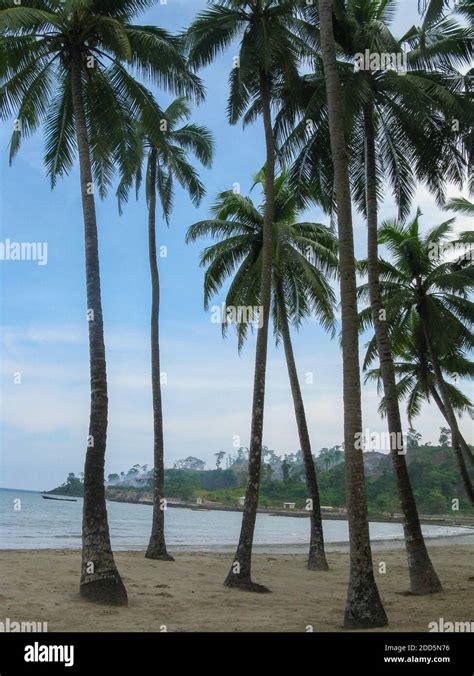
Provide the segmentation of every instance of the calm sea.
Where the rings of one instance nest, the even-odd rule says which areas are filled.
[[[40,493],[6,489],[0,489],[0,549],[78,549],[81,545],[82,498],[75,502],[63,502],[43,500]],[[169,548],[176,551],[185,550],[233,550],[238,539],[242,514],[236,512],[200,511],[178,508],[169,508],[166,514],[166,535]],[[118,550],[141,550],[146,548],[151,526],[152,506],[107,502],[113,549]],[[309,519],[258,514],[254,542],[261,551],[287,550],[298,551],[308,543]],[[398,524],[370,523],[371,540],[375,543],[395,543],[403,538],[402,527]],[[451,538],[455,541],[474,541],[474,533],[471,529],[430,526],[422,526],[425,536],[435,538]],[[324,521],[324,532],[326,543],[343,549],[348,540],[347,521]]]

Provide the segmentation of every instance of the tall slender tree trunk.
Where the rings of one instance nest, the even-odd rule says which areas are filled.
[[[401,506],[411,588],[412,594],[427,594],[442,591],[441,584],[431,562],[423,537],[416,504],[410,481],[406,462],[401,419],[398,400],[395,373],[388,330],[380,293],[378,261],[378,225],[376,179],[376,157],[373,106],[369,103],[364,109],[366,184],[366,201],[368,236],[368,279],[370,300],[386,404],[388,425],[390,436],[390,451],[395,474],[397,489]]]
[[[330,136],[335,182],[339,239],[341,309],[342,319],[343,382],[344,398],[344,428],[346,495],[350,540],[350,576],[344,623],[347,628],[367,628],[387,625],[387,619],[374,578],[369,532],[362,447],[358,442],[362,437],[362,426],[358,326],[357,292],[352,222],[352,213],[347,154],[344,131],[344,116],[342,95],[337,67],[332,18],[332,0],[319,0],[321,45],[327,94]]]
[[[319,492],[314,462],[311,451],[311,446],[303,400],[296,367],[290,332],[283,287],[281,279],[277,278],[276,283],[276,290],[279,315],[290,384],[294,405],[299,438],[304,461],[306,481],[310,503],[310,547],[307,567],[311,570],[328,570],[328,565],[325,553]]]
[[[72,95],[80,169],[80,176],[84,225],[87,296],[87,312],[89,336],[91,398],[89,431],[85,463],[82,540],[82,563],[80,593],[83,598],[94,602],[125,606],[128,602],[126,591],[115,564],[110,541],[105,495],[104,474],[108,413],[107,380],[101,297],[98,239],[90,153],[82,88],[82,55],[78,50],[72,53],[71,73]]]
[[[260,482],[261,460],[264,414],[265,387],[271,296],[273,254],[272,247],[272,228],[275,211],[275,147],[272,126],[269,88],[266,74],[260,73],[262,109],[266,146],[266,170],[265,191],[266,203],[263,226],[262,266],[261,279],[261,295],[262,301],[260,326],[257,335],[252,413],[251,434],[249,454],[248,478],[239,543],[231,568],[224,582],[226,586],[239,588],[247,591],[268,592],[267,587],[251,582],[251,562],[254,532],[257,513]]]
[[[452,443],[459,469],[463,485],[465,492],[471,503],[474,505],[474,489],[464,458],[462,449],[459,440],[455,441],[455,433],[451,428]],[[449,425],[448,416],[442,400],[433,384],[429,383],[428,386],[431,394],[440,411]]]
[[[459,446],[467,457],[471,465],[474,465],[474,456],[472,451],[460,430],[456,419],[457,429],[455,431],[455,435],[457,438]],[[450,431],[453,433],[453,430]]]
[[[426,311],[422,300],[417,309],[420,315],[425,340],[432,365],[436,383],[440,394],[443,405],[443,414],[451,430],[452,436],[452,443],[454,448],[460,447],[469,459],[472,465],[474,461],[472,452],[459,429],[456,416],[450,400],[449,395],[436,352],[434,348],[429,334],[427,322]]]
[[[152,530],[146,554],[146,558],[171,561],[175,560],[167,553],[164,529],[164,514],[166,507],[166,503],[164,495],[164,442],[160,370],[159,321],[160,295],[159,273],[157,261],[156,244],[156,195],[157,149],[153,147],[150,151],[149,200],[149,257],[152,291],[151,324],[151,370],[154,434],[154,481],[153,486],[154,500]]]

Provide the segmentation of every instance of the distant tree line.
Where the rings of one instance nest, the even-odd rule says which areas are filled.
[[[459,512],[470,513],[474,512],[463,492],[460,477],[452,461],[451,437],[449,428],[441,427],[438,444],[423,443],[421,434],[411,427],[407,436],[408,468],[415,495],[421,511],[426,514],[448,513],[459,508]],[[247,478],[248,449],[241,447],[234,454],[223,452],[216,453],[216,469],[205,470],[205,461],[192,456],[177,461],[173,467],[165,470],[165,496],[192,501],[198,496],[229,506],[234,505],[245,489]],[[301,451],[280,456],[270,449],[264,446],[264,462],[262,468],[262,483],[259,503],[260,507],[280,507],[283,501],[295,502],[297,508],[303,508],[308,498],[304,474],[304,464]],[[397,492],[389,455],[372,451],[364,454],[369,512],[393,514],[398,512]],[[320,477],[320,493],[322,506],[345,508],[344,453],[342,444],[329,448],[322,448],[314,461]],[[144,491],[151,491],[154,473],[145,465],[136,464],[126,472],[108,474],[108,486]],[[65,483],[55,489],[51,493],[74,496],[83,496],[82,476],[70,472]],[[227,467],[221,468],[225,457]]]

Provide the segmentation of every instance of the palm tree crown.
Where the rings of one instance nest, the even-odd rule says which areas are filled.
[[[417,180],[424,182],[441,203],[444,199],[447,182],[462,185],[472,150],[469,140],[470,121],[474,112],[472,97],[465,89],[465,76],[456,71],[456,66],[463,67],[472,61],[472,29],[467,29],[453,19],[444,17],[443,10],[427,12],[421,27],[413,27],[399,39],[391,33],[390,26],[396,6],[396,0],[342,0],[335,3],[334,14],[335,37],[338,49],[338,67],[344,94],[345,121],[353,196],[359,210],[366,215],[365,143],[367,118],[371,119],[374,129],[376,149],[378,199],[382,198],[388,185],[391,189],[403,218],[408,216]],[[276,124],[277,137],[283,142],[282,155],[284,159],[297,155],[291,176],[294,184],[305,188],[328,212],[334,208],[332,165],[328,147],[324,142],[328,134],[326,100],[322,59],[316,50],[312,58],[313,72],[294,81],[290,87],[281,91],[285,104]],[[367,52],[372,55],[388,54],[405,60],[402,69],[360,66],[360,55],[366,56]],[[318,26],[319,20],[315,5],[306,8],[305,13],[312,23]]]
[[[155,163],[155,189],[161,204],[164,217],[168,223],[173,206],[175,181],[187,191],[193,203],[198,206],[205,193],[205,188],[196,171],[188,159],[188,154],[192,153],[205,167],[211,166],[214,149],[213,137],[208,128],[188,121],[191,114],[190,105],[184,97],[176,98],[162,113],[156,106],[155,119],[152,125],[148,124],[148,119],[142,117],[136,128],[134,151],[129,158],[128,164],[122,175],[117,191],[120,211],[134,182],[137,196],[143,181],[143,169],[145,173],[145,187],[148,204],[151,191],[150,179],[152,172],[152,164]]]
[[[76,153],[76,145],[71,82],[71,66],[75,56],[80,59],[85,111],[94,179],[101,195],[105,194],[114,173],[114,166],[126,165],[133,147],[134,117],[143,116],[151,127],[154,123],[156,104],[150,91],[136,80],[128,69],[167,90],[202,97],[202,87],[198,78],[190,72],[181,51],[180,41],[161,28],[154,26],[142,26],[131,23],[137,13],[155,4],[151,0],[35,0],[27,7],[13,6],[6,0],[0,0],[0,27],[4,33],[0,50],[0,116],[3,120],[16,115],[17,121],[10,145],[10,158],[14,157],[20,146],[21,139],[31,134],[43,123],[45,130],[45,165],[53,186],[57,177],[67,174],[72,167]]]
[[[317,316],[325,329],[334,332],[335,323],[334,314],[335,294],[328,280],[337,270],[337,241],[331,229],[319,223],[295,222],[302,203],[288,187],[288,173],[283,173],[276,179],[275,208],[275,220],[273,224],[273,267],[272,304],[275,336],[279,338],[280,328],[276,279],[280,280],[283,286],[289,321],[298,328],[303,321],[311,316]],[[194,241],[201,237],[209,236],[220,241],[205,249],[201,256],[201,265],[206,267],[204,286],[205,308],[209,307],[210,300],[222,287],[228,278],[234,275],[225,299],[226,307],[259,307],[261,299],[260,285],[263,236],[262,232],[265,206],[256,207],[250,197],[245,197],[232,191],[227,191],[220,194],[212,208],[215,219],[198,222],[190,227],[187,234],[187,241]],[[242,321],[236,325],[239,349],[245,340],[250,324]],[[264,187],[265,178],[263,171],[256,177],[256,183]],[[222,330],[225,335],[229,324],[223,321]]]
[[[474,320],[474,304],[468,296],[474,285],[474,265],[472,261],[473,232],[462,232],[455,241],[449,239],[453,232],[454,219],[450,219],[422,235],[419,222],[421,214],[419,209],[413,219],[405,224],[399,221],[384,222],[379,230],[380,243],[386,245],[391,255],[392,261],[381,258],[379,264],[381,290],[394,345],[402,338],[411,319],[411,312],[413,308],[426,319],[428,334],[436,344],[439,353],[449,352],[455,338],[461,349],[472,349],[474,342],[472,331]],[[361,312],[361,321],[364,328],[372,323],[370,308]],[[365,301],[368,296],[368,285],[364,284],[359,287],[359,297]],[[371,341],[365,363],[370,363],[376,345]],[[460,247],[463,254],[449,261],[448,252],[459,251]],[[365,271],[367,265],[363,262],[359,270]]]
[[[186,33],[185,40],[189,49],[189,61],[192,66],[199,68],[209,64],[217,54],[229,47],[236,38],[241,38],[238,55],[235,59],[229,80],[228,119],[234,125],[242,116],[245,124],[255,120],[262,112],[262,80],[267,91],[274,98],[284,80],[296,76],[300,57],[309,52],[303,40],[298,37],[294,3],[290,0],[219,0],[200,13]]]
[[[407,413],[409,424],[413,426],[414,418],[420,414],[423,401],[430,402],[432,397],[432,391],[436,384],[436,380],[432,368],[418,313],[413,309],[408,324],[406,334],[396,347],[394,365],[397,376],[397,391],[400,399],[406,399]],[[457,346],[453,346],[449,352],[439,356],[440,366],[444,375],[456,381],[460,378],[474,378],[474,365],[463,350]],[[456,384],[446,382],[453,409],[460,414],[468,412],[472,409],[473,403]],[[379,394],[382,393],[380,368],[367,369],[366,380],[377,380]],[[379,409],[383,416],[386,412],[386,401],[382,398]]]

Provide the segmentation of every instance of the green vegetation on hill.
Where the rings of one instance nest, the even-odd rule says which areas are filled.
[[[80,477],[76,477],[74,473],[69,473],[67,478],[65,482],[59,486],[47,492],[49,494],[74,497],[83,497],[84,493],[84,488],[82,480]]]
[[[409,449],[407,459],[410,476],[420,512],[427,514],[449,513],[459,508],[459,513],[474,514],[474,510],[465,496],[452,449],[445,446],[419,446]],[[165,492],[167,496],[193,502],[198,497],[230,507],[245,493],[246,472],[242,470],[245,465],[243,454],[238,463],[227,469],[200,470],[183,468],[167,469],[165,475]],[[284,501],[296,502],[296,508],[304,508],[308,497],[300,456],[296,452],[279,463],[272,458],[272,463],[266,463],[262,469],[262,478],[259,507],[281,508]],[[399,506],[394,477],[389,456],[381,453],[368,452],[364,454],[369,511],[373,513],[399,513]],[[338,462],[331,467],[327,461],[327,453],[322,453],[316,461],[322,506],[345,507],[345,498],[344,462]],[[151,490],[151,472],[143,473],[140,483],[135,479],[139,474],[136,466],[126,475],[122,472],[122,480],[116,484],[121,475],[109,475],[110,483],[130,491],[147,492]],[[72,496],[83,496],[83,481],[73,474],[69,474],[66,482],[49,493]]]

